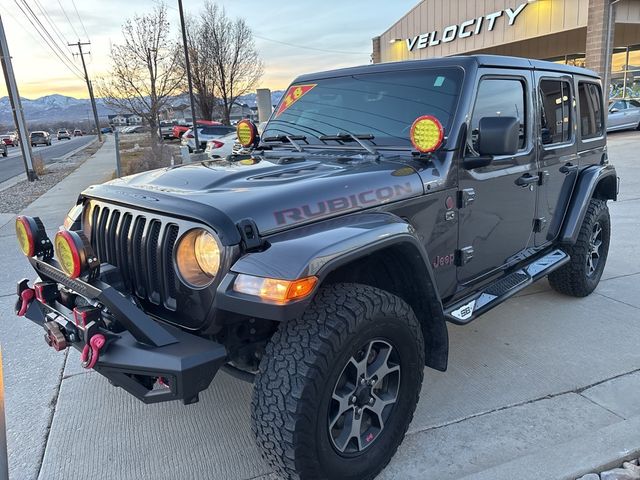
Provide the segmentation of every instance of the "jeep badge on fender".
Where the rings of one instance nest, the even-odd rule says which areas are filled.
[[[55,224],[48,232],[38,217],[19,217],[15,226],[20,247],[39,277],[33,282],[19,280],[15,312],[44,327],[47,344],[59,351],[71,346],[82,352],[82,367],[96,371],[145,403],[180,400],[186,404],[195,403],[220,369],[254,383],[251,423],[264,457],[281,477],[301,479],[372,479],[386,466],[402,441],[418,402],[425,367],[446,371],[448,358],[447,321],[465,325],[544,276],[558,292],[577,297],[589,295],[599,283],[607,258],[611,230],[607,201],[617,199],[616,169],[608,163],[600,81],[592,71],[541,61],[483,55],[370,65],[301,76],[292,83],[261,133],[248,119],[238,125],[238,138],[246,150],[224,161],[200,162],[121,178],[84,190],[58,232]]]

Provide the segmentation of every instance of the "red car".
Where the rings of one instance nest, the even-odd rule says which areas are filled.
[[[19,142],[18,137],[16,134],[8,134],[3,136],[2,136],[1,140],[4,145],[13,146],[17,146]]]
[[[180,139],[184,133],[192,127],[191,125],[177,125],[173,127],[172,133],[174,138]],[[205,126],[222,125],[222,123],[220,122],[205,120],[196,120],[196,124],[200,126]]]

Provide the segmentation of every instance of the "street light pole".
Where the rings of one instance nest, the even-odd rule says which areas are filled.
[[[195,151],[196,153],[200,151],[200,146],[197,128],[195,105],[193,94],[193,88],[190,68],[190,64],[186,32],[183,9],[182,0],[178,0],[180,18],[185,58],[185,65],[188,85],[190,104],[192,114],[193,128],[193,132],[195,139]]]
[[[29,135],[24,116],[10,55],[1,16],[0,17],[0,60],[4,74],[5,79],[14,119],[18,132],[19,138],[19,142],[25,167],[26,174],[29,181],[33,181],[37,179],[33,164],[31,146],[29,140]]]

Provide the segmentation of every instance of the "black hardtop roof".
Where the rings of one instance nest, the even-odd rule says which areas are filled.
[[[598,74],[591,70],[547,61],[508,56],[492,55],[475,55],[442,57],[420,60],[412,60],[364,65],[302,75],[296,78],[293,83],[303,82],[328,78],[369,73],[390,72],[404,70],[413,70],[432,67],[451,67],[455,66],[468,67],[477,67],[481,66],[551,71],[599,78]]]

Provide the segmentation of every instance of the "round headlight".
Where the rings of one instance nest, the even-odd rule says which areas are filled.
[[[176,269],[184,282],[193,287],[200,288],[208,286],[212,282],[219,270],[221,259],[221,247],[216,237],[209,232],[203,229],[194,229],[189,231],[179,240],[176,251],[175,260]]]

